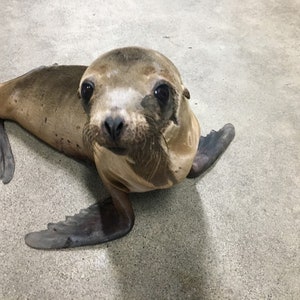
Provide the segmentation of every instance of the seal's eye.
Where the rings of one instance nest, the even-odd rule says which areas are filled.
[[[154,91],[154,96],[159,100],[160,104],[164,105],[167,104],[167,103],[169,99],[169,93],[170,95],[169,86],[166,84],[160,84]]]
[[[81,95],[82,99],[86,102],[89,102],[90,98],[91,99],[94,89],[94,84],[91,82],[83,82],[82,86],[81,87]]]

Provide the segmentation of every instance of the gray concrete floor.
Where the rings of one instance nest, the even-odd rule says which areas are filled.
[[[0,2],[0,81],[8,80],[40,65],[58,64],[89,64],[101,53],[116,47],[135,45],[157,49],[166,55],[177,65],[192,96],[191,104],[200,120],[204,134],[231,121],[237,130],[236,139],[215,167],[202,178],[186,181],[170,190],[132,195],[137,220],[133,231],[125,238],[99,246],[61,251],[39,251],[28,248],[23,239],[25,233],[43,228],[49,221],[58,221],[101,198],[105,193],[95,170],[61,155],[40,142],[14,124],[6,123],[16,161],[15,177],[9,185],[0,185],[2,221],[0,243],[0,299],[300,299],[300,193],[299,160],[300,134],[300,53],[300,4],[298,0],[240,1],[183,1],[178,0],[152,1],[60,1],[14,1]]]

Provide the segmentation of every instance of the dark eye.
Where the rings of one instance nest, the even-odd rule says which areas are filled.
[[[169,100],[169,93],[170,95],[169,86],[166,84],[160,84],[154,91],[154,96],[158,99],[161,104],[167,104],[168,100]]]
[[[89,101],[91,98],[93,94],[94,88],[94,84],[91,82],[83,82],[82,86],[81,87],[81,95],[82,99],[86,102],[90,102]]]

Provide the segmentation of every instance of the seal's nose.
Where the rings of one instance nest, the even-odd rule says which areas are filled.
[[[114,141],[118,139],[121,133],[124,126],[124,119],[120,117],[112,118],[113,117],[109,117],[105,119],[104,123],[104,127],[106,131],[109,135]]]

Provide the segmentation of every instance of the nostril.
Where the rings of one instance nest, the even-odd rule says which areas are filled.
[[[115,125],[116,126],[115,130],[116,136],[119,136],[122,130],[124,124],[122,119],[120,117],[119,120],[116,120]]]
[[[112,135],[113,125],[113,119],[110,117],[106,119],[104,123],[105,128],[107,132],[110,136]]]
[[[124,126],[124,122],[123,118],[119,117],[117,117],[113,119],[112,117],[108,117],[104,122],[104,125],[105,129],[109,135],[113,140],[116,140],[120,135]]]

